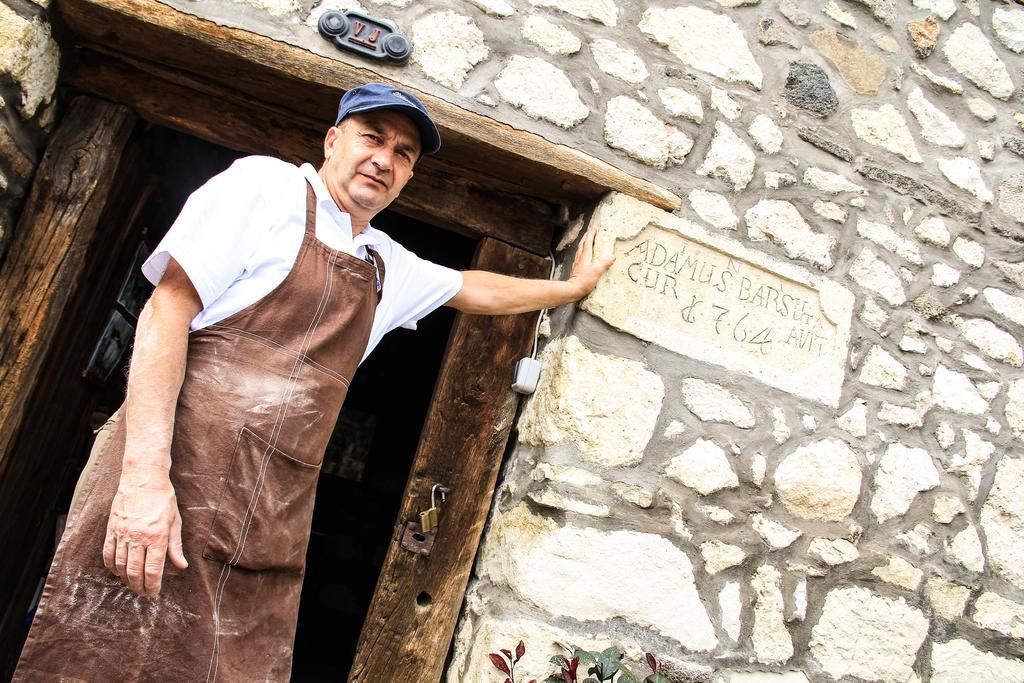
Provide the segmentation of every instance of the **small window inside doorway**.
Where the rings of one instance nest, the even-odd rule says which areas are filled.
[[[293,664],[293,681],[336,681],[345,679],[392,535],[392,531],[455,316],[454,310],[443,308],[419,322],[417,331],[397,330],[386,337],[356,374],[327,452],[319,482],[300,609]],[[137,221],[139,229],[125,248],[134,254],[139,243],[153,249],[168,229],[190,193],[241,156],[237,153],[164,128],[150,126],[138,136],[147,163],[159,180]],[[373,223],[420,257],[457,269],[469,267],[476,244],[472,239],[385,210]],[[102,382],[95,385],[89,408],[93,428],[99,425],[123,402],[127,358]],[[84,463],[88,449],[71,455]],[[130,269],[131,265],[122,258],[116,268]],[[70,498],[72,481],[66,487],[65,504]]]

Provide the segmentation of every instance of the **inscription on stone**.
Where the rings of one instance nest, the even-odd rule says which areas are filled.
[[[833,282],[786,263],[775,262],[762,254],[720,236],[706,234],[699,227],[665,213],[667,226],[651,223],[639,229],[618,226],[613,244],[605,233],[605,252],[610,245],[616,257],[615,264],[583,307],[625,331],[679,353],[747,374],[778,388],[832,405],[837,405],[843,379],[853,301],[853,294]]]

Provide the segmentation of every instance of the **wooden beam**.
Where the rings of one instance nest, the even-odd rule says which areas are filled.
[[[14,241],[0,271],[0,310],[3,316],[0,328],[0,481],[4,478],[11,439],[21,422],[27,399],[37,381],[39,369],[56,334],[58,323],[79,282],[87,246],[92,242],[100,213],[106,203],[122,152],[136,120],[133,114],[124,107],[89,98],[74,99],[42,159],[14,235]]]
[[[517,396],[510,388],[514,363],[531,350],[537,314],[492,317],[459,315],[455,320],[391,542],[360,638],[349,682],[356,683],[387,681],[434,683],[439,682],[490,505],[515,410]],[[478,247],[473,267],[525,277],[543,277],[549,268],[546,260],[487,238]],[[407,522],[429,506],[430,489],[437,482],[452,489],[440,513],[440,523],[430,556],[423,557],[401,547],[400,541]]]
[[[333,116],[338,94],[368,80],[387,80],[340,54],[328,57],[245,30],[225,26],[177,10],[156,0],[60,0],[57,7],[66,24],[80,40],[155,61],[187,72],[205,74],[260,101],[282,105],[325,122]],[[426,103],[439,127],[445,143],[440,158],[523,185],[533,196],[566,200],[591,200],[609,190],[619,191],[671,211],[682,205],[678,196],[650,182],[631,175],[585,153],[463,109],[440,98],[410,89]]]
[[[306,161],[318,162],[322,157],[323,126],[312,118],[296,116],[286,109],[252,100],[243,94],[211,81],[134,58],[122,60],[87,50],[70,51],[63,75],[66,84],[131,107],[142,118],[239,151],[274,155],[295,163]],[[539,199],[496,189],[462,176],[456,170],[428,157],[417,164],[415,176],[392,206],[399,212],[474,237],[489,236],[541,255],[547,254],[559,219],[557,206]]]
[[[56,517],[75,469],[81,465],[77,457],[91,436],[88,419],[95,390],[80,378],[94,343],[100,336],[121,279],[116,255],[125,249],[125,238],[141,203],[139,165],[124,161],[121,153],[135,118],[123,108],[94,100],[73,101],[39,168],[8,259],[0,273],[0,306],[6,323],[0,334],[0,366],[5,412],[0,428],[5,436],[0,469],[0,546],[19,550],[0,554],[0,676],[12,670],[28,627],[22,622],[53,547]]]

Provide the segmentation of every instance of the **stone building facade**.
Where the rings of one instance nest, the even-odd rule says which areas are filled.
[[[554,310],[543,326],[541,387],[523,406],[458,628],[447,681],[501,681],[486,653],[527,642],[518,676],[544,678],[560,645],[621,646],[633,659],[648,650],[664,657],[672,681],[1021,681],[1024,669],[1024,160],[1024,6],[980,0],[702,0],[649,3],[630,0],[328,0],[316,6],[311,0],[167,0],[175,8],[329,55],[313,28],[323,10],[352,8],[392,21],[414,40],[408,66],[373,66],[381,75],[604,161],[676,193],[683,205],[671,214],[624,195],[610,194],[590,213],[572,217],[555,249],[564,277],[583,227],[598,226],[598,252],[617,255],[611,273],[581,306]],[[6,0],[0,6],[0,248],[9,241],[12,221],[55,113],[57,54],[43,4]]]

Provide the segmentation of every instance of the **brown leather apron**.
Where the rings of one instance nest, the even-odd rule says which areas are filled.
[[[307,185],[306,225],[302,244],[292,270],[275,290],[253,305],[190,336],[185,376],[176,409],[170,474],[182,518],[184,551],[190,565],[183,573],[167,562],[161,594],[153,600],[136,596],[102,565],[102,547],[111,505],[119,480],[125,440],[124,420],[115,420],[94,459],[58,548],[14,681],[287,681],[290,675],[293,641],[317,478],[324,452],[354,373],[366,347],[384,274],[383,260],[371,250],[375,264],[329,248],[315,238],[315,195]]]

